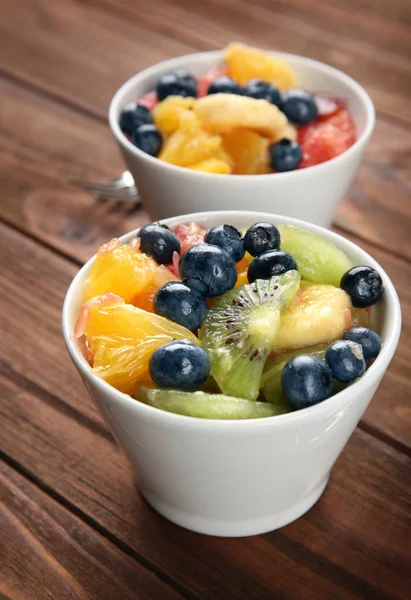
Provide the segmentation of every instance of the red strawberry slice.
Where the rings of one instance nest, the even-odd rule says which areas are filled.
[[[298,168],[303,168],[319,164],[331,159],[345,152],[356,140],[355,124],[347,109],[339,109],[336,113],[332,114],[324,120],[324,116],[313,123],[300,128],[298,135],[298,140],[301,146],[303,153],[303,158]]]
[[[144,95],[138,100],[138,104],[142,105],[149,109],[150,111],[154,109],[154,108],[158,103],[158,98],[156,92],[153,91],[148,93]]]
[[[193,223],[179,225],[174,229],[174,233],[179,237],[181,243],[181,247],[180,254],[182,255],[186,250],[192,246],[203,242],[207,230],[200,225],[196,223],[192,222]]]

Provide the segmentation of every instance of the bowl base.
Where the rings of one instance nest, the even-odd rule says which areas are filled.
[[[318,500],[324,491],[329,479],[329,474],[319,485],[299,502],[282,512],[261,518],[232,521],[228,520],[207,518],[186,513],[169,505],[157,497],[140,489],[141,494],[152,507],[160,514],[172,522],[191,531],[208,535],[223,537],[242,537],[263,534],[283,527],[296,520],[308,511]]]

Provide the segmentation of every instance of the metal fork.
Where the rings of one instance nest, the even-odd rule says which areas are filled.
[[[140,196],[134,181],[133,177],[130,172],[126,170],[119,177],[109,180],[92,181],[78,180],[71,180],[71,183],[91,193],[96,199],[103,200],[116,200],[136,205],[140,205]]]

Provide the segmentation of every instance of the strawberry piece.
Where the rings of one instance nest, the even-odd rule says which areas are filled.
[[[180,256],[179,256],[178,252],[174,251],[173,255],[173,259],[171,264],[167,266],[171,273],[177,277],[179,277],[179,273],[178,268]]]
[[[138,100],[138,104],[144,106],[151,111],[159,103],[158,98],[156,92],[153,91],[148,93],[144,95]]]
[[[220,65],[222,66],[215,67],[206,72],[203,76],[199,78],[197,92],[198,97],[202,97],[207,95],[208,89],[211,83],[217,78],[227,74],[227,65]]]
[[[190,223],[187,225],[185,224],[179,225],[174,229],[174,233],[179,237],[181,243],[181,247],[180,254],[182,255],[186,250],[192,246],[203,242],[207,230],[200,225],[195,223]]]
[[[298,140],[301,146],[303,153],[303,158],[298,168],[299,169],[320,164],[342,154],[356,141],[355,125],[351,116],[346,108],[341,108],[336,112],[327,117],[324,121],[324,116],[317,120],[313,123],[300,128],[298,134]]]

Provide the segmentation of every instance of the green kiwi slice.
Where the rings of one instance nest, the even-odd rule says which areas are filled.
[[[259,393],[261,375],[267,358],[274,346],[279,331],[281,311],[291,303],[300,287],[300,274],[296,271],[289,271],[281,275],[273,277],[269,280],[258,280],[253,283],[236,288],[223,295],[206,314],[199,333],[203,349],[208,353],[211,363],[211,374],[224,394],[255,401]]]
[[[290,412],[286,407],[280,407],[264,402],[257,402],[229,396],[204,392],[187,392],[176,390],[152,388],[138,385],[135,392],[135,397],[139,400],[156,408],[169,412],[198,418],[227,420],[242,419],[251,419],[268,417]]]
[[[332,243],[320,236],[309,231],[300,228],[293,225],[284,224],[278,226],[281,238],[281,249],[291,254],[297,262],[298,269],[303,279],[318,283],[330,284],[340,288],[340,281],[345,272],[352,268],[353,264],[345,254]]]

